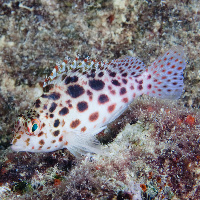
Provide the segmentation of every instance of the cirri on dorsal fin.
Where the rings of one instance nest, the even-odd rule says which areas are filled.
[[[64,62],[60,63],[57,63],[57,64],[48,78],[47,76],[44,82],[43,87],[46,87],[46,85],[53,84],[55,83],[54,79],[55,80],[63,74],[67,74],[68,72],[72,72],[72,73],[76,72],[81,74],[86,73],[89,71],[87,70],[96,69],[101,69],[101,70],[105,69],[104,67],[105,63],[103,62],[98,62],[95,60],[90,60],[89,57],[85,58],[84,60],[80,60],[77,58],[76,57],[73,61],[67,57],[62,61]]]

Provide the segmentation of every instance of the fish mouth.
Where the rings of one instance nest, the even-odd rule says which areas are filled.
[[[16,145],[12,144],[11,147],[12,150],[17,152],[22,151],[23,151],[23,150],[22,146],[18,145]]]

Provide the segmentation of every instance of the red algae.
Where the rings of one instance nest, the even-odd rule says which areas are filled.
[[[54,179],[54,186],[59,186],[61,184],[61,180],[59,179]]]
[[[147,190],[147,188],[145,184],[140,184],[141,189],[142,187],[143,192],[146,192]]]
[[[195,123],[195,118],[191,115],[190,114],[186,117],[185,122],[185,123],[191,126],[193,126]]]

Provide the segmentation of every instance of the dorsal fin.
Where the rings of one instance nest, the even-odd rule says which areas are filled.
[[[56,65],[53,70],[49,77],[45,79],[43,86],[44,87],[52,82],[56,78],[58,74],[61,75],[59,74],[65,73],[71,70],[76,70],[78,73],[78,71],[82,73],[86,72],[91,69],[97,69],[99,68],[104,69],[104,67],[105,63],[101,62],[98,62],[94,60],[89,60],[88,57],[81,61],[78,57],[73,60],[73,61],[68,57],[66,57],[60,65],[60,63],[56,64]]]
[[[144,71],[145,67],[145,66],[142,61],[141,61],[137,58],[129,56],[125,56],[115,60],[113,60],[110,62],[105,64],[105,68],[109,70],[112,70],[112,68],[116,71],[114,72],[118,72],[123,75],[122,76],[126,74],[133,77],[137,77],[139,75]]]
[[[136,77],[141,74],[144,70],[145,66],[142,61],[141,62],[138,58],[127,56],[125,56],[107,63],[99,62],[98,62],[94,60],[91,61],[87,58],[82,61],[81,61],[77,58],[73,61],[71,61],[67,56],[61,64],[57,64],[48,78],[46,78],[43,86],[44,88],[47,84],[51,84],[51,83],[57,76],[59,74],[67,72],[71,70],[76,70],[78,73],[78,71],[82,73],[89,71],[87,70],[95,69],[99,69],[103,70],[114,71],[117,73],[126,74],[130,76]]]

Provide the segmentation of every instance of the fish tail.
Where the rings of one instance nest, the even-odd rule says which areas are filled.
[[[147,91],[145,93],[153,97],[157,97],[165,99],[176,99],[180,98],[181,94],[182,94],[184,85],[183,80],[184,79],[183,74],[183,70],[185,69],[186,63],[184,56],[183,47],[179,46],[176,46],[167,51],[163,56],[161,56],[155,61],[152,64],[144,73]]]

